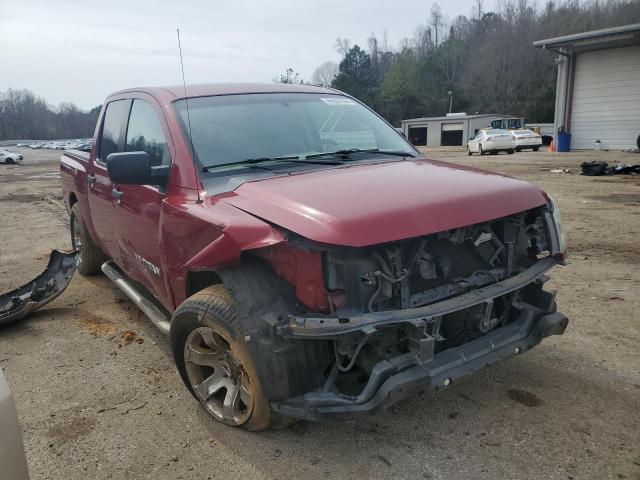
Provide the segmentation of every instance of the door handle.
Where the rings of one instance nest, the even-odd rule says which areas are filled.
[[[123,196],[123,192],[114,188],[113,188],[111,192],[111,196],[119,202],[122,198]]]
[[[93,185],[94,184],[96,180],[96,176],[94,175],[87,175],[86,178],[89,185]]]

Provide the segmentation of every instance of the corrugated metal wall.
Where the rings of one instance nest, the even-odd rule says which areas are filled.
[[[571,117],[572,149],[594,149],[596,139],[600,139],[602,148],[613,149],[635,148],[637,138],[640,133],[640,45],[621,48],[595,51],[578,54],[576,60]]]

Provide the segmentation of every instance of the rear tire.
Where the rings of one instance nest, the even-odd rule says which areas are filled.
[[[6,158],[5,160],[5,164],[10,165],[14,164],[15,163],[13,159],[11,158]]]
[[[507,154],[514,154],[514,149],[509,149],[505,152],[507,152]]]
[[[533,146],[533,151],[535,152],[539,151],[540,146],[539,148],[539,146],[535,146],[534,148]]]
[[[483,149],[482,144],[479,144],[479,154],[480,156],[484,156],[485,155],[485,151]]]
[[[469,147],[467,147],[467,154],[468,156],[472,156],[472,153]]]
[[[76,268],[79,273],[89,276],[101,273],[101,265],[109,259],[93,241],[84,224],[80,208],[79,203],[75,203],[71,209],[70,218],[70,227],[72,248],[76,253]]]
[[[263,391],[257,371],[245,342],[239,316],[230,292],[222,285],[215,285],[206,288],[185,300],[174,313],[171,324],[170,341],[174,360],[181,377],[187,388],[213,418],[228,425],[254,431],[261,431],[270,428],[284,428],[296,420],[272,412],[270,404]]]

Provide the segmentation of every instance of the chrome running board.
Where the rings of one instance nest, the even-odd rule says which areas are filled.
[[[170,317],[137,290],[126,278],[113,261],[107,261],[101,265],[102,272],[117,285],[127,297],[142,311],[163,334],[168,335],[170,328]]]

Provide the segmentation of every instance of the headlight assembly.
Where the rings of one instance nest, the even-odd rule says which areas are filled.
[[[548,209],[548,217],[551,229],[550,234],[551,235],[552,253],[558,260],[564,260],[567,255],[567,250],[566,233],[562,223],[561,215],[556,203],[552,197],[548,196],[549,200]]]

